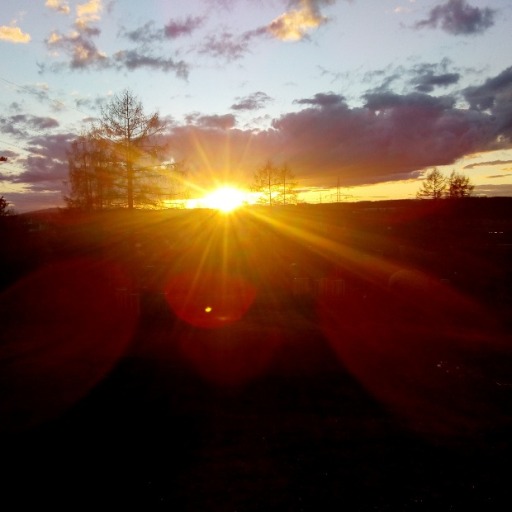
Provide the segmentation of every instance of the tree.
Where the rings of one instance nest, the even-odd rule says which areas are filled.
[[[438,199],[442,198],[446,189],[447,185],[447,180],[440,171],[436,167],[427,174],[424,181],[423,181],[419,191],[417,193],[417,198],[424,199]]]
[[[119,166],[112,148],[108,141],[104,140],[96,130],[82,134],[72,142],[68,154],[69,178],[68,184],[70,193],[65,199],[69,207],[79,208],[87,211],[122,205],[123,199],[122,189],[119,185],[120,179]]]
[[[474,186],[470,181],[469,177],[463,175],[454,171],[452,171],[448,180],[448,184],[447,197],[455,199],[465,198],[471,196]]]
[[[3,197],[5,196],[0,196],[0,217],[12,215],[12,211],[9,207],[9,202]]]
[[[126,201],[129,209],[133,209],[135,203],[144,203],[150,191],[151,171],[155,170],[159,147],[155,145],[151,146],[152,138],[163,130],[165,126],[160,120],[157,113],[145,115],[142,104],[131,91],[125,90],[120,95],[116,95],[101,111],[101,119],[99,129],[102,137],[113,145],[120,168],[124,170],[126,190]]]
[[[165,204],[165,194],[172,195],[169,191],[176,179],[175,163],[164,163],[163,147],[155,142],[155,137],[163,130],[164,125],[159,119],[157,114],[146,115],[140,102],[130,91],[126,90],[121,94],[114,97],[101,111],[100,123],[73,141],[68,152],[69,174],[69,195],[65,198],[68,206],[89,210],[117,207],[157,207]]]
[[[254,173],[253,180],[252,190],[260,194],[258,202],[271,206],[279,204],[297,204],[297,183],[294,175],[286,164],[280,167],[275,166],[270,160]]]

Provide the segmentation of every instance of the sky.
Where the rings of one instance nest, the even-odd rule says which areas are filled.
[[[341,200],[378,200],[415,197],[425,173],[435,166],[448,175],[452,170],[466,174],[475,186],[474,195],[512,197],[512,0],[145,0],[2,0],[0,18],[0,158],[0,192],[18,213],[64,205],[68,174],[67,153],[72,140],[89,128],[112,98],[128,88],[141,102],[147,115],[156,112],[166,123],[165,141],[168,160],[186,161],[191,181],[207,190],[223,184],[249,188],[254,172],[269,160],[278,165],[286,163],[298,179],[301,200],[314,203]]]

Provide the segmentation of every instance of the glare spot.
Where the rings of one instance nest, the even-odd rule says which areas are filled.
[[[216,209],[225,212],[230,212],[241,206],[247,202],[247,193],[235,188],[226,186],[217,189],[203,198],[203,202],[206,207]]]

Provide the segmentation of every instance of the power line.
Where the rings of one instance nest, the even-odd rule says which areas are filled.
[[[24,151],[28,153],[35,153],[33,152],[35,151],[26,149],[18,145],[8,142],[4,140],[0,139],[0,142],[7,145],[15,147]]]
[[[62,108],[75,111],[85,116],[90,117],[92,116],[92,114],[84,112],[74,107],[67,105],[60,100],[52,98],[47,94],[39,94],[33,90],[25,86],[16,83],[10,80],[4,78],[0,76],[0,80],[6,83],[23,90],[29,94],[33,96],[37,96],[40,100],[42,98],[45,100],[50,101],[61,106]]]

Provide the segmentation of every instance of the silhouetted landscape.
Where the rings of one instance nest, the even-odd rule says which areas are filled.
[[[1,507],[48,506],[131,507],[140,510],[356,510],[503,510],[511,497],[508,466],[512,453],[512,198],[467,198],[460,200],[407,200],[241,208],[228,216],[212,210],[104,211],[90,214],[58,209],[0,218],[2,245],[0,253],[0,403],[3,477]]]

